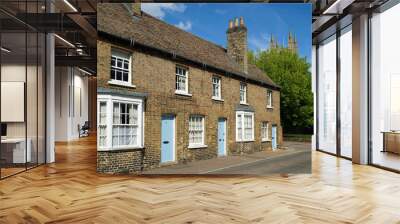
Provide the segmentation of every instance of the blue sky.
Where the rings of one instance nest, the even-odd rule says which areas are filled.
[[[276,4],[254,3],[190,3],[186,4],[180,3],[142,3],[142,10],[143,10],[169,23],[179,27],[200,37],[225,47],[226,45],[226,32],[229,20],[235,17],[243,16],[246,25],[248,29],[248,38],[249,48],[254,51],[259,49],[264,50],[268,47],[268,42],[270,35],[274,35],[277,40],[281,43],[287,44],[287,38],[289,31],[295,34],[298,42],[299,52],[302,57],[306,57],[309,62],[311,59],[311,4]]]

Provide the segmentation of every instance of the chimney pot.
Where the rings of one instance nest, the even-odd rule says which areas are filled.
[[[132,4],[131,2],[132,6],[132,11],[133,15],[137,16],[141,16],[141,1],[139,0],[134,0]]]
[[[237,18],[235,18],[235,27],[238,27],[239,25],[239,19]]]
[[[233,28],[233,21],[231,20],[229,20],[229,29]]]
[[[240,26],[244,26],[244,21],[243,17],[240,17]]]

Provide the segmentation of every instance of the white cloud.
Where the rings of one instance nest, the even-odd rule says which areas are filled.
[[[268,46],[268,41],[269,35],[267,34],[260,34],[262,35],[255,36],[251,36],[248,41],[249,41],[250,48],[257,50],[266,50]]]
[[[176,12],[181,13],[185,11],[187,6],[181,3],[142,3],[141,6],[142,10],[147,13],[148,13],[153,16],[158,18],[163,19],[167,12]]]
[[[191,30],[192,26],[192,23],[189,21],[184,22],[180,21],[179,23],[175,25],[177,27],[183,30],[187,31]]]

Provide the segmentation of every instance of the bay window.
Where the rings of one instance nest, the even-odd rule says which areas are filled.
[[[254,113],[250,112],[249,112],[240,111],[236,112],[236,141],[254,141]]]
[[[143,142],[142,138],[143,132],[143,122],[142,99],[130,98],[117,96],[99,95],[98,98],[98,128],[99,132],[98,137],[98,147],[102,150],[109,150],[133,148],[139,148],[143,147]]]
[[[129,103],[117,101],[113,101],[113,117],[112,134],[113,132],[112,139],[112,145],[115,147],[133,146],[137,146],[138,141],[137,136],[138,138],[138,105],[133,103]]]

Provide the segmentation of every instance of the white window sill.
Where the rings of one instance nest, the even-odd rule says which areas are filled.
[[[98,148],[98,151],[113,151],[128,150],[143,149],[145,148],[142,146],[122,146],[124,147],[112,148]]]
[[[251,140],[236,140],[236,142],[246,143],[247,142],[252,142],[256,141],[253,139]]]
[[[267,109],[273,109],[275,107],[271,106],[267,106]]]
[[[249,104],[245,102],[240,102],[241,105],[245,105],[248,106]]]
[[[131,84],[131,83],[119,81],[111,80],[107,82],[109,83],[107,84],[113,85],[127,87],[132,88],[136,88],[136,86]]]
[[[188,96],[192,96],[192,94],[182,91],[177,90],[176,89],[175,94],[179,95]]]
[[[187,147],[190,149],[202,148],[206,148],[209,146],[202,144],[192,144]]]
[[[212,100],[223,102],[224,102],[224,99],[215,97],[212,97]]]

